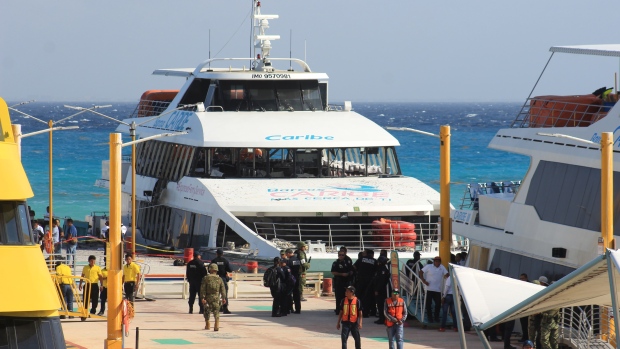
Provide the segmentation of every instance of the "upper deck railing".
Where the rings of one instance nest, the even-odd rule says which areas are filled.
[[[512,128],[537,128],[560,127],[586,127],[605,117],[615,102],[606,102],[602,99],[593,95],[585,95],[581,96],[547,96],[535,97],[528,99],[511,125]]]
[[[405,251],[437,252],[439,237],[438,223],[415,223],[415,236],[409,232],[410,225],[387,224],[380,226],[369,224],[310,224],[254,222],[254,231],[259,235],[267,240],[278,241],[320,241],[326,244],[326,252],[337,252],[340,246],[345,246],[352,251],[360,251],[366,249],[387,249]],[[453,251],[467,250],[468,242],[463,238],[455,236],[451,247]]]

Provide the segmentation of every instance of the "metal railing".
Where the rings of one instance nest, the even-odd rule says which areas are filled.
[[[536,128],[559,127],[586,127],[606,116],[609,106],[604,106],[602,100],[597,98],[593,99],[591,103],[576,103],[570,101],[570,95],[563,99],[543,99],[536,97],[528,99],[511,125],[512,128]],[[578,100],[577,97],[572,100]]]
[[[480,195],[503,193],[512,193],[516,194],[521,184],[521,181],[496,181],[498,182],[476,183],[471,183],[466,185],[459,209],[471,209],[478,210],[478,199]]]
[[[423,250],[438,242],[439,232],[437,223],[415,223],[415,229],[411,229],[411,225],[385,224],[381,226],[369,223],[361,224],[319,224],[254,222],[254,229],[257,234],[267,240],[288,241],[315,241],[320,240],[326,244],[326,252],[333,252],[338,250],[341,245],[353,250],[362,250],[367,248],[376,249],[388,249],[404,251]],[[466,240],[456,237],[455,249],[466,249]]]
[[[564,308],[560,310],[559,333],[560,342],[573,348],[616,348],[616,344],[613,312],[610,308],[595,306],[580,307]]]

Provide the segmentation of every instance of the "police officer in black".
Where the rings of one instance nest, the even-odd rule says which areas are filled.
[[[363,316],[368,317],[371,315],[376,315],[376,309],[372,306],[374,303],[374,294],[371,287],[371,283],[376,271],[376,261],[374,258],[374,251],[366,248],[363,252],[361,257],[354,264],[354,268],[356,272],[356,294],[360,297],[363,310]]]
[[[299,284],[301,277],[300,275],[301,263],[300,261],[294,253],[292,249],[286,249],[286,253],[288,260],[288,267],[290,268],[292,275],[296,278],[295,286],[293,289],[292,296],[293,294],[294,309],[293,313],[300,314],[301,306],[301,296],[299,290]]]
[[[341,309],[340,308],[342,301],[345,297],[345,291],[348,286],[350,286],[351,278],[353,274],[352,264],[346,261],[346,247],[344,252],[342,249],[338,252],[338,259],[332,263],[331,271],[334,276],[333,283],[336,301],[336,306],[335,313],[339,314]]]
[[[223,252],[222,248],[218,248],[216,252],[216,257],[210,262],[217,264],[218,268],[218,272],[217,273],[224,282],[226,293],[226,301],[222,308],[224,314],[231,314],[228,308],[229,304],[228,299],[228,283],[229,279],[228,277],[228,273],[232,272],[229,262],[223,257]]]
[[[201,284],[203,277],[207,275],[207,271],[199,253],[195,251],[193,260],[188,263],[186,267],[186,277],[189,283],[189,302],[188,300],[189,308],[189,314],[193,314],[193,307],[196,296],[200,291]],[[198,301],[199,307],[199,313],[203,315],[204,311],[202,302],[200,300]]]
[[[387,289],[390,279],[391,275],[389,269],[386,267],[387,259],[385,256],[380,256],[377,260],[377,270],[375,276],[373,280],[374,301],[377,307],[377,311],[379,318],[375,323],[378,324],[384,324],[385,321],[384,308],[386,298],[388,298],[388,289]]]

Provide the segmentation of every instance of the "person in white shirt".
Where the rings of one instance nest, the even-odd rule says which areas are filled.
[[[451,283],[451,279],[448,273],[445,276],[445,283],[443,288],[442,297],[442,307],[441,324],[439,330],[440,332],[444,332],[445,330],[447,319],[448,310],[449,308],[452,319],[453,327],[454,332],[458,330],[457,326],[456,319],[455,305],[453,295],[453,289]]]
[[[121,227],[122,239],[124,240],[125,235],[127,231],[127,229],[121,222]]]
[[[34,221],[33,224],[33,231],[35,235],[36,241],[39,245],[42,245],[43,239],[43,238],[45,234],[43,227],[41,227],[37,221]]]
[[[426,265],[419,273],[421,281],[426,285],[427,293],[425,306],[429,323],[439,322],[440,309],[441,305],[441,297],[443,277],[449,272],[446,269],[441,263],[441,258],[437,256],[433,259],[433,264]],[[431,311],[431,306],[434,301],[434,311]]]
[[[108,235],[109,225],[109,221],[106,221],[104,227],[101,228],[100,238],[102,239],[106,239],[107,233]]]
[[[54,252],[55,254],[59,254],[61,249],[60,240],[59,228],[55,220],[52,220],[52,227],[51,232],[52,240],[54,247]],[[46,230],[49,231],[49,225]]]

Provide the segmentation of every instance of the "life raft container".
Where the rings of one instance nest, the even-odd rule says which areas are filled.
[[[530,127],[585,127],[590,125],[594,116],[602,109],[603,100],[592,94],[587,95],[557,96],[541,96],[533,97],[530,103],[529,116]]]
[[[161,114],[168,106],[171,101],[175,98],[179,91],[180,90],[148,90],[142,94],[139,104],[138,109],[138,117],[142,117],[155,116]]]
[[[408,247],[415,248],[415,241],[417,236],[415,232],[415,224],[410,222],[385,219],[381,218],[372,222],[372,229],[375,242],[379,247],[384,247],[389,248],[393,238],[394,247]]]

